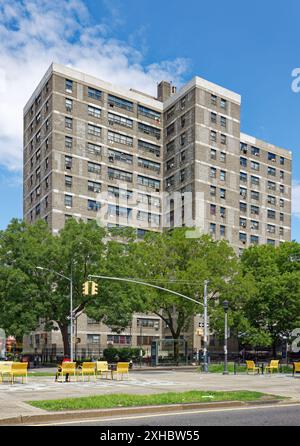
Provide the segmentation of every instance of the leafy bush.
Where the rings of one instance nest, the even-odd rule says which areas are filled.
[[[138,359],[140,355],[140,349],[138,348],[117,348],[111,347],[106,349],[105,349],[103,353],[104,357],[108,362],[127,361],[133,360],[133,361]],[[144,349],[141,353],[145,354]]]

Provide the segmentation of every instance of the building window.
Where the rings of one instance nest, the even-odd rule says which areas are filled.
[[[108,139],[109,143],[118,143],[126,145],[132,147],[133,145],[133,138],[128,136],[110,131],[108,131]]]
[[[118,161],[121,162],[129,164],[132,164],[133,162],[133,156],[129,154],[122,152],[117,151],[110,149],[108,151],[108,157],[110,162]]]
[[[214,223],[210,223],[210,232],[211,234],[215,234],[216,232],[216,224]]]
[[[185,132],[181,134],[180,137],[180,142],[181,146],[184,146],[186,142],[186,134]]]
[[[210,157],[212,160],[216,160],[217,156],[217,151],[215,149],[211,149],[210,153]]]
[[[217,140],[217,133],[215,131],[211,130],[210,133],[210,141],[212,142],[216,142]]]
[[[217,122],[217,114],[212,112],[211,111],[211,116],[210,114],[211,119],[211,123],[212,123],[216,124]]]
[[[65,195],[64,198],[64,202],[66,207],[72,207],[73,197],[70,195]]]
[[[220,189],[220,198],[222,199],[226,199],[226,190],[224,189]]]
[[[216,195],[216,187],[214,186],[210,186],[210,195],[215,197]]]
[[[276,176],[276,169],[272,167],[268,167],[268,175],[272,176]]]
[[[89,142],[88,144],[87,142],[87,150],[90,154],[98,156],[101,155],[101,146],[94,144]]]
[[[221,127],[226,128],[227,124],[227,121],[225,117],[221,116],[220,119],[220,121]]]
[[[244,199],[248,198],[247,197],[247,189],[242,187],[240,187],[240,196]]]
[[[72,186],[72,176],[67,176],[66,174],[65,179],[65,186],[71,188]]]
[[[247,203],[240,202],[240,211],[243,212],[247,212]]]
[[[226,227],[224,225],[220,225],[220,236],[225,237],[226,235]]]
[[[210,178],[216,178],[217,169],[213,167],[211,167],[210,170]]]
[[[161,113],[158,112],[141,105],[138,105],[138,114],[140,114],[154,120],[155,121],[160,122],[161,117]]]
[[[240,218],[240,227],[245,228],[247,227],[247,220],[244,218]]]
[[[133,128],[133,120],[111,113],[108,113],[108,120],[110,125],[114,125],[115,124],[125,127],[129,128]]]
[[[72,137],[65,136],[65,148],[70,149],[72,149]]]
[[[110,107],[114,107],[115,106],[119,108],[124,109],[128,111],[133,111],[133,103],[124,99],[111,95],[109,95],[108,98],[108,103]]]
[[[276,198],[275,196],[271,196],[269,194],[267,200],[268,204],[275,205],[276,205]]]
[[[90,87],[88,87],[88,97],[98,100],[102,100],[101,99],[102,92],[94,88]]]
[[[71,99],[67,98],[65,100],[65,107],[67,112],[70,113],[72,112],[73,106],[73,101]]]
[[[220,207],[220,216],[221,218],[225,218],[226,216],[226,208],[222,207]]]
[[[260,164],[256,162],[252,161],[251,162],[251,169],[257,171],[261,170],[260,169]]]
[[[251,210],[251,214],[254,215],[259,215],[260,211],[259,207],[251,205],[251,209],[249,210]]]
[[[166,181],[166,187],[168,188],[174,186],[175,180],[175,178],[173,174],[172,176],[168,177]]]
[[[250,243],[253,244],[257,244],[255,245],[259,244],[259,237],[255,235],[251,235],[250,238]]]
[[[88,115],[96,118],[100,118],[101,116],[101,109],[98,108],[93,106],[88,105]]]
[[[268,152],[268,160],[274,162],[276,162],[276,155],[274,153]]]
[[[216,215],[216,205],[212,204],[210,204],[210,215]]]
[[[285,163],[285,158],[281,156],[280,159],[280,165],[284,165]]]
[[[247,241],[247,234],[240,232],[239,235],[239,239],[244,245]]]
[[[116,169],[110,168],[109,166],[108,171],[108,175],[109,179],[117,179],[122,180],[128,182],[132,182],[132,173]]]
[[[267,210],[267,216],[270,220],[271,219],[275,220],[276,218],[276,212],[273,210]]]
[[[101,207],[101,204],[98,202],[94,200],[88,200],[88,204],[87,206],[88,210],[94,211],[98,211]]]
[[[260,178],[255,176],[251,176],[251,185],[258,186],[260,186]]]
[[[243,154],[247,154],[248,151],[248,147],[246,143],[240,142],[240,150]]]
[[[247,160],[246,158],[240,157],[240,166],[245,167],[247,167]]]
[[[213,94],[211,94],[211,104],[215,106],[216,104],[217,106],[217,96]]]
[[[146,124],[140,123],[139,121],[138,126],[138,130],[148,135],[156,137],[158,139],[160,139],[161,135],[161,130]]]
[[[73,118],[65,117],[65,128],[70,129],[72,129],[73,128],[72,119]]]
[[[96,193],[100,193],[101,191],[101,184],[97,182],[89,181],[88,182],[88,191],[94,192]]]
[[[88,162],[88,172],[98,174],[102,173],[101,172],[101,165],[99,164],[94,163],[90,162]]]
[[[65,156],[65,169],[70,170],[72,169],[72,157],[68,156]]]
[[[251,220],[250,224],[251,230],[259,230],[259,226],[260,226],[259,222],[255,220]]]
[[[220,161],[225,163],[226,161],[226,153],[225,152],[221,152],[220,155]]]
[[[275,240],[271,239],[267,239],[267,244],[273,246],[275,246],[276,243]]]
[[[227,143],[227,136],[223,134],[221,134],[221,144],[226,145]]]
[[[100,334],[87,334],[87,343],[90,344],[100,344]]]
[[[243,172],[241,172],[240,175],[240,181],[244,183],[247,182],[247,174]]]
[[[260,196],[259,192],[255,191],[252,190],[251,193],[251,199],[256,200],[258,201],[260,197]]]
[[[251,154],[255,156],[260,156],[260,149],[256,147],[252,146],[251,149]]]
[[[275,234],[276,230],[276,227],[273,225],[268,224],[267,227],[267,232],[270,233]]]
[[[220,105],[222,109],[227,109],[227,102],[226,100],[221,98],[220,101]]]
[[[91,135],[98,137],[102,136],[101,135],[101,128],[97,126],[90,124],[88,124],[88,134]]]
[[[72,93],[73,91],[73,81],[68,79],[66,79],[65,82],[65,91],[69,93]]]
[[[142,140],[138,140],[138,148],[140,149],[156,155],[158,158],[160,155],[160,147],[158,146]],[[167,146],[167,153],[168,151],[168,144]]]
[[[267,186],[269,190],[276,191],[276,183],[269,181],[268,180]]]
[[[222,170],[220,172],[220,180],[222,181],[226,181],[226,171]]]

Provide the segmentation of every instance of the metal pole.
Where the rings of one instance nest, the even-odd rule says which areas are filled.
[[[74,335],[73,330],[73,278],[72,269],[71,269],[70,288],[70,330],[71,334],[70,345],[70,359],[72,363],[74,359],[73,346],[73,339]]]
[[[208,282],[207,279],[204,283],[204,345],[203,349],[204,365],[204,372],[208,373],[208,363],[207,340],[208,336],[207,321],[207,290]]]
[[[227,341],[228,331],[227,314],[227,310],[225,310],[225,314],[224,335],[224,368],[223,375],[227,375],[228,374],[227,359]]]

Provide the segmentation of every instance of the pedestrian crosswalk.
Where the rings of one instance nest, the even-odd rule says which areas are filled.
[[[148,388],[165,387],[175,387],[179,385],[178,383],[171,381],[158,380],[150,379],[152,380],[130,378],[125,380],[97,380],[96,382],[92,380],[83,382],[82,381],[60,382],[54,382],[53,379],[43,380],[43,382],[37,382],[37,378],[28,378],[28,382],[23,384],[21,382],[17,382],[12,385],[8,382],[0,384],[0,394],[3,392],[33,392],[54,391],[67,388],[72,391],[76,392],[76,389],[96,389],[100,390],[101,388],[106,389],[110,389],[132,387],[144,387]]]

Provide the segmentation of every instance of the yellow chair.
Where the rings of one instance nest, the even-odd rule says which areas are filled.
[[[0,382],[3,382],[3,376],[11,371],[11,367],[13,363],[13,361],[0,361]]]
[[[295,373],[300,372],[300,362],[294,362],[293,365],[293,375],[294,377]]]
[[[271,360],[269,365],[265,367],[265,370],[270,372],[268,373],[273,373],[274,370],[275,372],[275,369],[278,373],[279,369],[279,360]]]
[[[114,378],[114,374],[116,374],[118,380],[118,376],[121,375],[121,379],[123,379],[123,376],[126,375],[129,377],[129,362],[119,362],[118,361],[116,370],[112,371],[112,379]]]
[[[96,363],[94,362],[83,362],[82,366],[81,367],[81,373],[83,381],[84,381],[84,377],[86,374],[89,378],[89,382],[90,380],[90,376],[93,375],[94,377],[95,382],[96,380]]]
[[[62,378],[68,374],[69,376],[69,380],[72,374],[77,381],[76,370],[76,362],[63,362],[59,368],[56,375],[57,379],[59,383],[60,382],[58,379],[59,377],[63,377]]]
[[[254,361],[250,360],[246,360],[247,372],[247,374],[252,371],[254,375],[255,371],[256,372],[259,374],[261,370],[261,368],[256,366]]]
[[[25,378],[25,382],[27,382],[27,376],[28,362],[20,363],[22,362],[13,362],[10,367],[8,367],[6,371],[2,372],[2,375],[7,374],[12,385],[14,382],[15,377],[22,377],[22,385],[24,382],[24,376]]]
[[[106,380],[109,372],[108,363],[107,361],[97,361],[96,364],[96,373],[100,375],[100,378],[102,378],[102,374],[105,373],[106,373]]]

